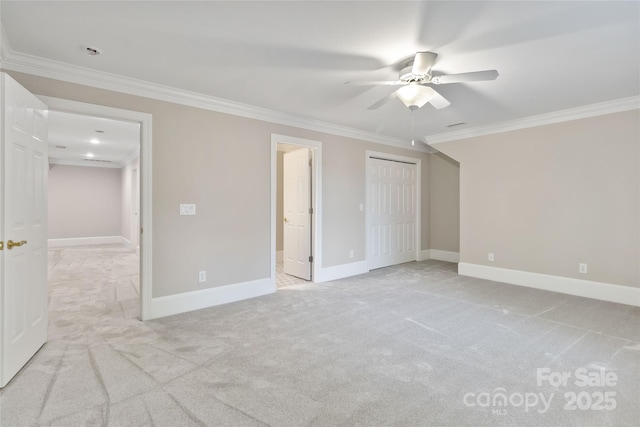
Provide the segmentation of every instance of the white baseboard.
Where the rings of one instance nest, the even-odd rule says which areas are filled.
[[[430,255],[429,259],[457,263],[459,262],[460,258],[459,252],[455,252],[439,250],[435,249],[430,249]]]
[[[121,241],[126,247],[130,249],[134,249],[134,247],[131,241],[126,238],[122,236],[121,237]]]
[[[269,278],[239,283],[218,287],[188,292],[162,297],[152,298],[150,302],[150,314],[149,319],[153,319],[187,312],[256,297],[276,292],[275,279]]]
[[[48,247],[51,248],[63,247],[76,246],[87,245],[110,244],[118,244],[125,243],[125,239],[121,236],[101,236],[97,237],[68,238],[48,239]]]
[[[483,265],[464,263],[458,263],[458,273],[461,275],[496,281],[517,285],[589,298],[636,306],[640,306],[640,288],[585,280],[516,270],[493,267]]]
[[[435,249],[428,249],[420,251],[418,258],[418,261],[422,261],[431,259],[436,260],[450,262],[454,263],[458,263],[460,258],[459,252],[455,252],[439,250]]]
[[[283,251],[276,251],[276,262],[283,262]]]
[[[430,249],[427,249],[420,251],[417,258],[417,261],[422,261],[431,259],[430,258]]]
[[[313,278],[315,283],[321,283],[366,273],[369,272],[367,260],[352,263],[329,267],[322,268],[317,276]]]

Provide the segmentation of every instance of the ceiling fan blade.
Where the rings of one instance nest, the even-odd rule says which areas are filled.
[[[391,100],[392,100],[398,97],[397,96],[396,91],[392,92],[392,93],[381,99],[367,108],[369,110],[374,110],[379,108]]]
[[[499,75],[497,70],[484,70],[486,71],[481,71],[447,75],[435,76],[431,79],[431,83],[438,84],[444,84],[464,82],[475,81],[482,81],[495,80]]]
[[[430,89],[430,90],[432,97],[429,101],[429,102],[434,108],[438,109],[442,109],[448,107],[451,103],[439,93],[437,91],[430,87],[427,88]]]
[[[417,52],[415,56],[412,68],[412,74],[419,76],[427,74],[435,62],[437,54],[430,52]]]
[[[391,86],[396,85],[402,85],[407,83],[402,81],[398,80],[396,81],[348,81],[343,84],[347,84],[359,86],[381,85]]]

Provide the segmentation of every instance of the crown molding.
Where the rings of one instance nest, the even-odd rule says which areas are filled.
[[[7,41],[6,35],[2,34],[2,60],[1,65],[4,69],[67,82],[87,86],[193,107],[284,125],[396,147],[415,151],[429,152],[423,144],[412,146],[402,139],[330,123],[306,117],[241,103],[181,89],[78,66],[13,51]]]
[[[634,96],[575,108],[558,111],[495,124],[470,128],[462,130],[426,136],[427,144],[432,145],[452,141],[528,128],[563,122],[608,114],[626,111],[640,108],[640,96]]]
[[[59,165],[74,166],[96,168],[111,168],[120,169],[124,166],[119,162],[114,162],[108,163],[104,162],[93,162],[81,160],[49,158],[49,165]]]

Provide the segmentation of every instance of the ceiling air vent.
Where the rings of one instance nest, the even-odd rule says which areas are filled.
[[[459,126],[464,125],[467,123],[465,122],[457,122],[459,123],[455,123],[447,125],[446,126],[446,127],[451,128]]]
[[[93,162],[108,163],[112,163],[112,161],[108,160],[95,159],[87,158],[82,159],[85,161]]]
[[[65,149],[68,147],[61,145],[56,145],[55,148],[61,149]]]

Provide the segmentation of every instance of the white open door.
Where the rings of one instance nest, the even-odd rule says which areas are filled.
[[[417,168],[415,164],[379,159],[369,158],[367,164],[369,176],[369,195],[370,205],[368,213],[369,217],[369,269],[374,269],[416,260],[416,196]]]
[[[48,300],[47,277],[47,185],[48,163],[47,128],[47,107],[38,99],[5,73],[0,73],[0,117],[1,122],[0,195],[1,200],[0,217],[0,237],[2,244],[0,255],[0,388],[5,386],[47,340],[47,308]]]
[[[311,280],[311,158],[310,149],[302,148],[284,154],[283,168],[284,230],[283,247],[284,273],[307,280]]]

